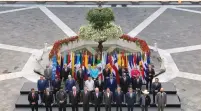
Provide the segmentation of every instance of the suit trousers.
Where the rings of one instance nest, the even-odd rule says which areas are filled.
[[[127,107],[128,111],[133,111],[133,105],[128,105]]]
[[[100,105],[95,105],[95,111],[100,111]]]
[[[83,104],[83,111],[89,111],[89,104]]]
[[[153,92],[153,103],[155,103],[155,97],[157,93],[154,91]]]
[[[52,106],[50,105],[45,105],[46,111],[52,111]]]
[[[78,111],[78,105],[72,105],[72,111]]]
[[[148,111],[148,106],[144,106],[144,104],[141,108],[141,111]]]
[[[65,102],[60,104],[59,105],[59,111],[66,111],[66,103]]]
[[[42,98],[43,98],[44,92],[45,91],[41,91],[39,92],[40,96],[41,103],[43,103],[44,102]]]
[[[151,90],[152,86],[152,79],[148,79],[146,82],[146,88],[148,91],[150,87],[150,91]],[[149,84],[149,87],[148,86]]]
[[[158,111],[164,111],[164,106],[160,105],[159,107],[158,105]]]
[[[120,111],[122,111],[122,104],[116,104],[116,111],[119,111],[120,108]]]
[[[107,111],[111,111],[111,105],[105,105],[105,110]]]
[[[37,111],[38,111],[38,104],[31,104],[31,110],[34,111],[34,109]]]

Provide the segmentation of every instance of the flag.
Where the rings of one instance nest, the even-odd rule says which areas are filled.
[[[57,59],[55,54],[52,59],[52,72],[51,79],[54,80],[55,80],[56,71],[57,63]]]
[[[128,54],[125,54],[125,67],[128,68]]]
[[[151,63],[150,58],[150,52],[147,52],[147,64],[150,64]]]
[[[67,62],[67,55],[65,51],[64,50],[63,60],[63,64],[66,64]]]
[[[75,69],[75,55],[72,51],[72,61],[71,62],[72,66],[71,64],[72,68],[72,77],[74,77]]]
[[[84,65],[88,70],[88,57],[87,53],[85,53],[84,58]]]
[[[126,62],[128,67],[127,67],[129,74],[130,78],[131,76],[131,66],[130,62]],[[128,57],[126,54],[126,59],[127,61]]]
[[[121,56],[122,58],[121,54],[118,54],[118,65],[121,66],[122,66],[122,61]]]
[[[124,53],[125,52],[121,52],[121,56],[122,66],[125,67],[126,67],[126,59]]]
[[[116,52],[113,56],[113,63],[112,68],[113,72],[116,77],[117,84],[120,84],[120,77],[118,71],[118,60]]]
[[[104,69],[106,64],[106,59],[107,55],[104,51],[102,54],[102,58],[101,62],[102,66],[102,69]]]
[[[134,68],[137,64],[137,55],[138,54],[134,53],[133,62],[134,60]]]
[[[71,67],[71,63],[72,53],[69,52],[68,55],[67,60],[69,61],[67,63],[68,67]]]

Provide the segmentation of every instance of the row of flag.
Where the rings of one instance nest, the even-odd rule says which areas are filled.
[[[137,67],[141,66],[145,69],[147,68],[147,64],[150,64],[150,53],[139,52],[135,53],[123,53],[125,52],[109,54],[105,52],[102,53],[102,55],[92,55],[85,53],[79,53],[67,52],[63,52],[65,53],[61,56],[60,54],[57,58],[57,60],[55,60],[56,56],[55,55],[52,59],[53,68],[52,68],[54,72],[51,74],[56,74],[60,71],[57,70],[61,70],[64,64],[67,64],[68,66],[68,67],[72,68],[72,75],[76,80],[76,72],[80,69],[78,68],[82,68],[85,74],[85,78],[86,80],[89,75],[95,78],[99,76],[101,76],[103,79],[102,71],[105,67],[106,66],[110,68],[112,74],[116,77],[117,83],[119,83],[120,78],[118,72],[119,66],[124,67],[122,68],[127,68],[129,72],[135,67]],[[52,76],[54,80],[55,77],[56,76]],[[57,65],[57,66],[55,65],[56,63]],[[97,68],[98,66],[98,70]],[[56,68],[56,72],[55,70]]]

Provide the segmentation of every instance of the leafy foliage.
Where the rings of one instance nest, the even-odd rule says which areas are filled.
[[[96,29],[103,30],[103,28],[111,22],[115,20],[115,19],[112,9],[108,8],[98,8],[94,9],[91,9],[88,13],[86,19],[90,22],[88,23],[92,24],[92,27]]]

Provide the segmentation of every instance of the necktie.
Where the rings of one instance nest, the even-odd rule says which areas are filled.
[[[109,92],[108,94],[108,99],[109,97]]]
[[[32,94],[32,98],[36,97],[34,96],[36,95]]]
[[[132,93],[130,93],[130,97],[132,98]]]
[[[76,92],[74,92],[74,96],[76,96]]]
[[[96,93],[97,99],[98,97],[98,93]]]

